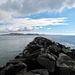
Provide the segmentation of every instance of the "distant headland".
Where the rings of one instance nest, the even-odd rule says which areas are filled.
[[[21,36],[32,35],[40,35],[38,34],[33,34],[29,33],[25,34],[21,33],[10,33],[8,34],[1,34],[0,36]]]

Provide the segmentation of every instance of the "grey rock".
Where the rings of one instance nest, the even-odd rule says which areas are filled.
[[[66,53],[71,52],[71,50],[68,46],[67,48],[62,48],[63,52]]]
[[[40,69],[32,70],[27,72],[26,69],[24,69],[17,74],[15,75],[49,75],[48,70],[46,69]]]
[[[37,69],[35,70],[30,71],[35,74],[33,75],[49,75],[49,73],[47,69]]]
[[[72,49],[71,52],[68,52],[67,55],[71,57],[71,59],[75,61],[75,49]]]
[[[66,68],[61,68],[57,71],[56,75],[70,75],[70,69]]]
[[[59,67],[63,67],[75,69],[75,61],[74,61],[68,56],[66,54],[60,53],[58,58],[56,62],[56,65]]]
[[[44,37],[37,37],[33,40],[35,41],[40,45],[42,45],[44,47],[48,47],[48,46],[53,44],[54,42],[51,40],[49,40]]]
[[[13,64],[11,64],[9,65],[0,71],[0,75],[5,75],[9,68],[13,67]]]
[[[71,68],[67,68],[63,67],[65,68],[59,68],[59,69],[55,75],[75,75],[75,70],[69,69]]]
[[[41,49],[42,48],[38,45],[31,45],[27,47],[26,50],[30,53],[32,53],[37,50]]]
[[[50,60],[47,58],[40,56],[37,58],[38,63],[45,67],[47,69],[51,72],[54,72],[55,68],[54,70],[55,64],[55,62],[51,60]]]
[[[10,63],[11,64],[15,65],[21,62],[25,62],[27,60],[24,58],[19,58],[18,59],[10,60],[6,65],[7,67]]]
[[[15,65],[10,67],[6,72],[5,75],[16,75],[18,72],[27,67],[28,66],[24,63],[19,63]]]

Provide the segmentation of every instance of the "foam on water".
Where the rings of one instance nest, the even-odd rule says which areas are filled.
[[[66,43],[67,46],[75,46],[74,44]]]

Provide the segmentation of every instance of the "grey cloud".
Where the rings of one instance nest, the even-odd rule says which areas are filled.
[[[18,11],[20,7],[18,3],[19,2],[9,0],[5,3],[2,3],[1,7],[0,5],[0,9],[2,9],[6,11]]]
[[[67,5],[68,9],[69,8],[75,7],[75,0],[68,0]]]
[[[65,7],[69,8],[70,7],[74,7],[75,3],[75,1],[73,0],[15,0],[11,1],[13,0],[9,0],[5,3],[2,3],[0,6],[1,11],[2,10],[15,12],[15,11],[20,14],[23,15],[27,15],[39,12],[48,11],[59,11],[63,9]]]
[[[0,10],[0,22],[4,22],[4,20],[6,20],[7,18],[7,20],[11,18],[11,14],[10,16],[9,12],[4,11]]]

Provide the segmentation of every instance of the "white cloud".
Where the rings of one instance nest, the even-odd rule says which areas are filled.
[[[56,33],[44,32],[40,32],[34,31],[36,32],[24,32],[27,33],[36,34],[40,34],[51,35],[66,35],[64,36],[69,35],[75,35],[75,33]]]
[[[41,25],[39,28],[43,28]]]
[[[44,18],[38,19],[24,18],[14,18],[8,19],[4,21],[5,24],[8,23],[11,25],[0,25],[0,32],[7,32],[20,31],[30,31],[38,29],[37,25],[38,26],[40,27],[38,28],[43,28],[43,26],[54,25],[69,25],[66,23],[66,19],[68,18],[63,17],[61,18]],[[49,27],[49,29],[50,29],[50,28]]]
[[[75,33],[56,33],[44,32],[35,32],[39,34],[51,35],[75,35]]]
[[[53,28],[47,28],[49,30]]]
[[[19,25],[20,26],[16,25],[3,25],[1,26],[0,27],[0,32],[13,32],[26,31],[30,31],[34,29],[34,28],[29,26],[25,26]]]

